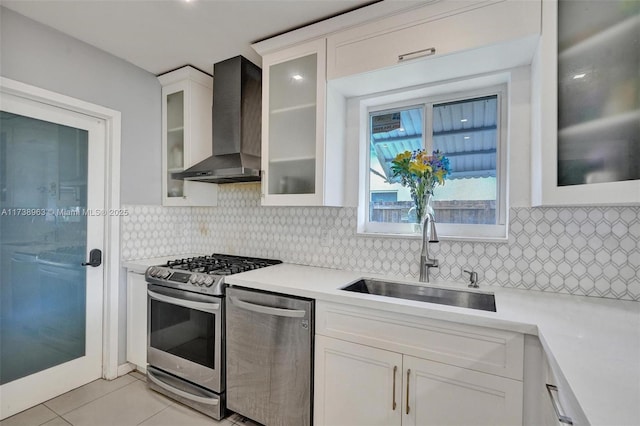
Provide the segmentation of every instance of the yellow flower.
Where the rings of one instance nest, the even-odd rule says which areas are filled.
[[[437,171],[434,174],[436,177],[439,183],[439,184],[443,185],[444,183],[444,178],[445,170],[441,169]]]
[[[411,156],[412,155],[410,151],[406,151],[402,153],[398,153],[394,159],[394,161],[400,162],[406,159],[409,159]]]
[[[426,172],[431,172],[431,168],[429,165],[422,162],[411,162],[409,166],[409,171],[415,174],[416,174],[420,175]]]

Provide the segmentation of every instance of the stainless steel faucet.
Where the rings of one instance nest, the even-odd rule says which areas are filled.
[[[477,272],[470,270],[463,270],[464,273],[468,273],[469,275],[469,282],[468,287],[473,288],[479,288],[478,281],[478,276]]]
[[[422,246],[420,258],[420,273],[419,282],[429,282],[429,268],[435,268],[439,267],[438,259],[430,257],[429,248],[429,243],[438,243],[439,241],[435,225],[435,219],[432,213],[428,213],[424,221],[423,226]]]

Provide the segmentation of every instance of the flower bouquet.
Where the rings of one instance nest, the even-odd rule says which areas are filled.
[[[399,182],[404,186],[410,189],[411,196],[416,208],[416,222],[422,223],[433,192],[436,185],[444,185],[446,177],[451,174],[449,159],[444,154],[439,151],[433,151],[432,155],[428,155],[425,150],[418,150],[416,151],[406,151],[397,155],[392,161],[391,170],[392,174],[392,178],[399,178]]]

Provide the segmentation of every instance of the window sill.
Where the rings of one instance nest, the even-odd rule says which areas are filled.
[[[450,236],[439,234],[438,235],[440,241],[464,242],[479,243],[500,243],[504,244],[508,243],[508,236],[494,237],[490,237],[482,236],[484,237],[462,236]],[[421,240],[422,236],[418,234],[389,233],[366,231],[357,231],[355,236],[369,238],[393,238],[417,240]]]

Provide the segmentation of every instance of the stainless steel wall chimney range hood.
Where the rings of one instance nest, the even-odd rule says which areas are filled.
[[[213,119],[212,156],[181,172],[172,174],[172,178],[213,183],[251,182],[260,180],[261,150],[261,104],[262,100],[261,69],[241,55],[218,63],[214,64]]]

